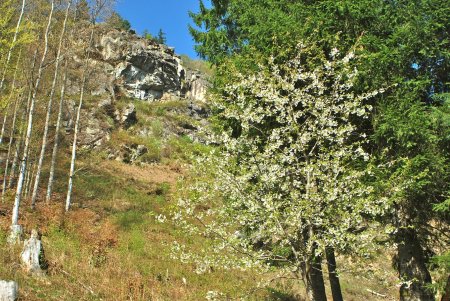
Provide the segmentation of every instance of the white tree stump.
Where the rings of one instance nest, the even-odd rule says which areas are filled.
[[[0,280],[0,301],[15,301],[18,297],[18,285],[16,282],[12,281],[6,281]]]
[[[36,230],[32,230],[30,239],[29,239],[24,242],[24,246],[23,250],[21,254],[21,260],[24,267],[27,272],[36,275],[43,275],[44,273],[42,269],[44,262],[44,256],[42,244],[37,231]]]

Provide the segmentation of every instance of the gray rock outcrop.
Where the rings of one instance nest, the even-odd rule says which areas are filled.
[[[117,160],[123,161],[125,163],[133,164],[142,156],[148,152],[148,148],[143,145],[133,144],[129,145],[122,145],[121,149],[120,154],[116,159]]]
[[[126,129],[133,125],[137,123],[137,115],[135,106],[133,103],[129,103],[125,109],[120,113],[118,112],[117,116],[119,121],[122,126]]]
[[[185,97],[194,100],[204,102],[206,101],[207,90],[209,86],[209,82],[206,79],[204,75],[197,71],[188,70],[187,72],[185,84]]]
[[[123,31],[113,30],[100,27],[91,54],[91,69],[94,70],[95,81],[90,83],[91,95],[101,95],[118,91],[128,97],[150,101],[173,97],[187,98],[204,102],[208,84],[206,80],[199,72],[189,70],[184,67],[181,59],[174,53],[174,49]]]
[[[17,300],[18,296],[18,285],[16,282],[12,281],[6,281],[0,280],[0,301],[13,301]]]

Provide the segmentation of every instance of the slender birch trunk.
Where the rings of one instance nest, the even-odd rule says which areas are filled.
[[[56,85],[58,77],[61,53],[62,48],[66,30],[70,7],[72,3],[72,0],[69,0],[65,14],[65,18],[64,20],[59,42],[55,65],[55,70],[52,84],[48,103],[45,123],[43,136],[41,150],[38,161],[37,166],[35,179],[32,193],[31,202],[31,207],[34,209],[37,196],[38,192],[40,177],[46,149],[48,137],[48,132],[51,114],[54,94],[55,94]]]
[[[80,96],[79,105],[78,104],[77,114],[74,131],[74,135],[72,149],[72,153],[70,169],[67,194],[65,207],[66,213],[70,209],[71,203],[71,196],[73,184],[73,180],[75,169],[76,152],[77,144],[78,130],[79,132],[80,115],[83,102],[84,95],[86,82],[87,78],[89,58],[91,57],[87,51],[85,64],[83,74]],[[93,40],[94,32],[94,27],[92,24],[92,28],[89,41],[88,48],[92,46],[91,45]]]
[[[9,102],[5,110],[2,126],[0,134],[0,144],[2,144],[5,130],[8,114],[10,105],[9,106]]]
[[[59,106],[55,130],[55,135],[53,148],[52,153],[51,163],[48,183],[46,195],[46,202],[48,203],[50,202],[53,186],[54,176],[56,163],[57,155],[59,144],[59,134],[61,126],[63,105],[66,85],[67,81],[68,65],[67,59],[65,63],[65,68],[62,85],[61,89]]]
[[[36,155],[34,159],[29,165],[29,168],[27,168],[28,171],[26,176],[24,196],[23,196],[25,200],[28,198],[29,192],[31,187],[32,181],[35,176],[36,168],[37,164],[36,163]]]
[[[15,175],[18,161],[20,150],[23,140],[22,134],[21,132],[20,139],[15,145],[13,161],[12,162],[11,169],[7,186],[8,190],[12,188]]]
[[[28,150],[30,145],[33,123],[33,116],[36,98],[39,88],[40,82],[42,75],[44,67],[44,63],[48,52],[48,41],[51,24],[54,8],[54,0],[51,0],[51,9],[45,34],[44,50],[38,71],[34,88],[33,95],[31,99],[28,118],[27,130],[25,138],[25,143],[23,152],[23,156],[21,164],[14,205],[13,209],[12,220],[12,225],[17,227],[18,223],[19,213],[19,209],[23,187],[24,182],[24,178],[26,171],[26,165],[28,158]]]
[[[17,117],[18,108],[22,102],[22,100],[17,100],[15,105],[12,124],[10,134],[7,157],[5,164],[4,179],[2,186],[2,202],[3,202],[7,187],[7,180],[9,172],[9,168],[12,148],[13,148],[15,131],[15,128]],[[12,179],[9,179],[8,183],[10,183]],[[11,170],[13,167],[16,168],[14,166],[11,166]]]
[[[31,70],[31,77],[29,81],[29,90],[27,100],[27,104],[26,108],[23,113],[22,116],[21,120],[25,123],[26,123],[26,116],[28,116],[29,109],[31,100],[33,94],[34,86],[33,88],[34,77],[34,73],[37,59],[38,51],[37,46],[36,48],[33,57],[32,65]],[[7,188],[9,189],[13,186],[12,185],[16,170],[18,160],[21,146],[24,140],[24,138],[25,132],[21,130],[20,133],[20,137],[19,142],[16,142],[16,144],[13,162],[12,164],[11,171]]]
[[[8,67],[12,54],[14,48],[16,43],[22,20],[23,17],[26,0],[22,1],[21,11],[16,27],[14,36],[9,50],[7,56],[3,71],[2,76],[0,83],[0,93],[3,88],[4,83]]]
[[[4,177],[2,187],[2,202],[4,202],[4,196],[6,191],[6,187],[10,158],[12,145],[15,132],[15,126],[16,122],[19,103],[21,103],[21,99],[17,98],[16,99],[14,107],[12,125],[11,125],[9,141],[7,156],[6,160],[5,165]],[[11,99],[15,89],[16,83],[16,78],[19,65],[20,61],[21,53],[20,53],[17,61],[13,79],[12,86],[9,99]]]

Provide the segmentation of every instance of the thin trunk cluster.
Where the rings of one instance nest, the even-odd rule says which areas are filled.
[[[7,90],[9,95],[2,110],[0,130],[0,143],[8,141],[8,150],[3,170],[2,193],[2,202],[6,202],[8,189],[15,188],[14,203],[11,218],[12,229],[19,229],[19,212],[21,203],[29,198],[31,209],[35,208],[41,196],[41,184],[48,151],[49,140],[54,137],[49,165],[48,180],[44,196],[47,204],[51,200],[54,187],[57,159],[60,146],[66,88],[72,66],[70,61],[77,62],[73,46],[83,43],[84,56],[80,57],[83,61],[82,74],[79,80],[80,84],[79,101],[74,122],[70,164],[65,209],[69,211],[72,201],[73,182],[75,174],[78,135],[80,130],[81,115],[89,72],[89,48],[93,43],[95,26],[94,21],[88,25],[80,21],[84,29],[89,29],[89,36],[79,36],[80,41],[74,41],[80,15],[73,7],[74,0],[59,1],[51,0],[45,19],[45,26],[31,27],[37,40],[21,39],[21,28],[25,22],[37,22],[33,11],[25,9],[30,0],[23,0],[17,19],[13,37],[4,53],[0,70],[0,94]],[[113,3],[109,0],[97,0],[90,3],[93,20]],[[44,114],[42,132],[38,138],[34,132],[35,119],[39,118]],[[48,70],[53,70],[47,94],[44,90]],[[21,51],[28,53],[34,52],[34,57],[19,59]],[[13,77],[9,63],[18,56]],[[55,120],[53,116],[55,97],[59,100]],[[72,15],[74,24],[68,35],[69,19]],[[54,44],[51,38],[59,28],[58,39]],[[39,150],[34,147],[36,140],[40,140]],[[60,14],[62,6],[64,10],[64,15]],[[54,49],[55,55],[50,57]],[[55,26],[56,22],[62,26]],[[53,131],[52,122],[55,122]]]
[[[51,25],[54,9],[54,0],[51,0],[51,8],[45,33],[44,38],[44,49],[38,71],[35,84],[33,93],[31,98],[28,116],[27,129],[25,137],[25,141],[18,180],[13,210],[12,219],[12,225],[18,225],[19,213],[19,208],[22,197],[22,192],[26,174],[29,151],[30,146],[33,127],[33,121],[35,105],[38,92],[40,85],[44,67],[45,61],[46,60],[49,47],[49,36]]]
[[[56,86],[59,73],[59,69],[61,54],[62,49],[64,40],[71,3],[73,1],[69,1],[66,11],[63,25],[62,30],[60,37],[58,49],[56,57],[55,69],[48,103],[43,136],[42,141],[41,151],[39,156],[33,190],[32,192],[31,203],[33,209],[35,205],[38,192],[40,177],[46,149],[48,137],[48,133],[51,114],[53,101],[53,98],[55,94]]]

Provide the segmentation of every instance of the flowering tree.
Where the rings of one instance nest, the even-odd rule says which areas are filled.
[[[321,264],[321,259],[326,250],[349,251],[353,250],[364,251],[370,240],[359,231],[364,223],[363,214],[375,208],[367,202],[371,187],[362,184],[365,162],[370,159],[364,148],[367,139],[365,134],[358,132],[358,123],[368,117],[370,106],[364,105],[366,99],[374,96],[377,92],[357,95],[352,88],[358,72],[349,64],[353,57],[353,52],[343,56],[335,49],[329,56],[331,60],[319,55],[321,62],[314,68],[308,67],[308,56],[314,49],[299,45],[294,57],[279,64],[276,57],[271,57],[268,63],[260,66],[251,75],[235,72],[233,80],[216,99],[221,119],[227,121],[223,131],[213,137],[221,147],[202,161],[199,168],[214,170],[210,182],[201,179],[191,187],[189,195],[179,201],[180,212],[175,215],[175,219],[191,231],[208,235],[217,243],[213,245],[216,263],[227,266],[278,266],[282,273],[293,273],[304,281],[310,300],[326,300]],[[197,254],[197,260],[213,257]],[[224,260],[224,253],[229,260]]]

